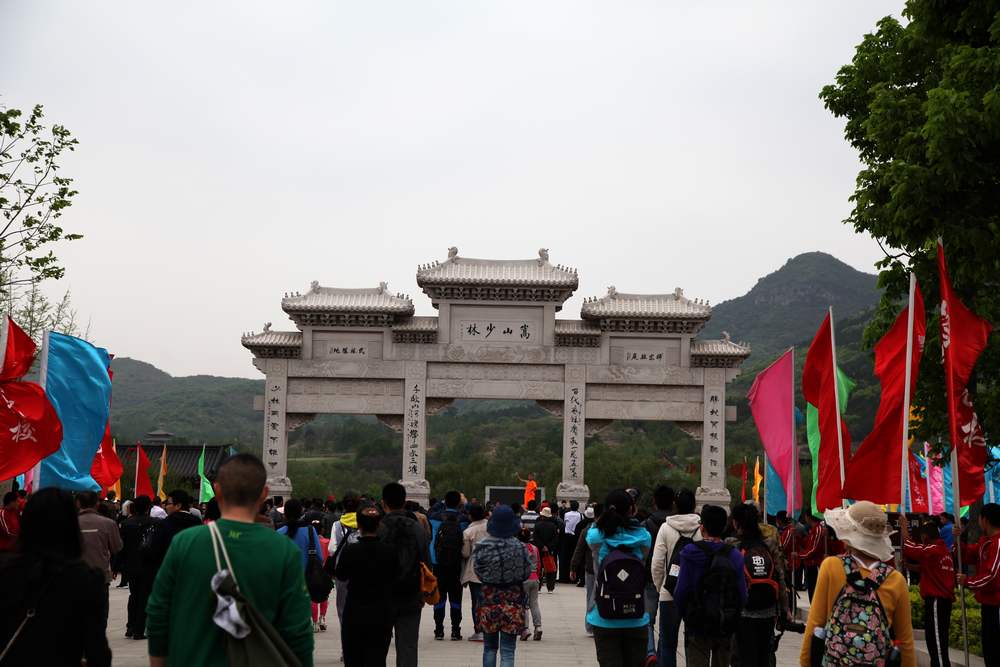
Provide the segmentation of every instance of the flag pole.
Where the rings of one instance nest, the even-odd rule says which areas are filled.
[[[795,394],[795,346],[789,348],[791,353],[790,376],[792,401],[790,418],[791,428],[790,480],[789,484],[790,490],[786,501],[787,516],[792,522],[792,551],[795,552],[796,529],[795,522],[794,507],[796,496],[796,480],[798,469],[795,414],[794,398]],[[792,607],[793,619],[797,611],[796,570],[794,557],[791,564],[791,582],[789,588],[792,592]]]
[[[44,390],[46,390],[48,363],[48,356],[50,344],[50,332],[46,330],[43,334],[42,348],[40,356],[41,359],[40,364],[38,385]],[[41,460],[33,467],[32,480],[32,492],[36,492],[40,489],[41,483]]]
[[[925,466],[927,494],[927,513],[929,517],[933,515],[932,490],[931,481],[931,462],[929,444],[925,440],[924,444]]]
[[[839,459],[840,481],[841,485],[840,490],[840,494],[842,498],[842,507],[847,507],[846,499],[843,496],[843,490],[845,482],[845,475],[844,450],[841,417],[841,410],[839,396],[839,368],[837,364],[833,309],[831,304],[829,309],[832,365],[833,365],[834,395],[835,399],[836,421]]]
[[[910,398],[912,369],[914,322],[914,306],[916,283],[915,274],[911,271],[910,276],[908,305],[904,395],[902,421],[903,419],[901,450],[900,511],[902,516],[901,520],[905,520],[906,494],[908,471],[909,427]]]
[[[953,501],[952,506],[954,514],[953,527],[962,525],[960,513],[961,507],[960,484],[958,470],[957,445],[953,443],[951,454],[952,481],[953,491]],[[970,666],[967,625],[967,615],[965,599],[965,589],[963,585],[959,585],[959,594],[961,602],[962,629],[965,663],[966,667]],[[963,572],[961,539],[955,539],[954,544],[957,557],[957,565],[959,574]]]
[[[768,523],[767,516],[768,518],[767,507],[767,477],[768,463],[766,449],[763,453],[763,463],[762,471],[763,477],[761,485],[762,489],[760,500],[764,521],[766,523]]]

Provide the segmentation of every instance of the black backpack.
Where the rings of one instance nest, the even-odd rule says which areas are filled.
[[[396,593],[415,592],[420,588],[420,557],[418,550],[417,538],[414,532],[416,521],[395,517],[383,519],[384,531],[380,530],[380,540],[385,544],[393,548],[396,554],[398,566],[392,588]]]
[[[457,513],[446,513],[437,531],[435,538],[435,564],[448,567],[460,565],[462,561],[463,531],[459,523]]]
[[[694,542],[694,537],[700,529],[700,527],[694,530],[690,535],[686,535],[678,531],[679,536],[671,553],[663,586],[672,596],[678,580],[680,569],[680,555],[685,546]]]
[[[305,572],[305,577],[308,591],[312,602],[319,603],[327,601],[334,586],[331,576],[325,571],[323,561],[318,552],[316,541],[316,532],[311,526],[307,525],[301,528],[308,531],[308,537],[307,562]]]
[[[761,610],[770,608],[775,606],[779,598],[779,585],[775,578],[775,567],[772,555],[766,544],[758,541],[744,545],[741,549],[744,559],[744,572],[747,583],[748,597],[745,609],[752,610]]]
[[[594,596],[596,607],[601,618],[608,620],[639,619],[645,614],[644,592],[646,583],[644,562],[630,550],[613,548],[601,562],[597,574]]]
[[[718,550],[713,550],[709,542],[701,541],[693,544],[708,557],[708,563],[698,583],[695,591],[688,597],[684,618],[686,631],[695,636],[711,638],[724,638],[732,636],[736,629],[742,609],[739,591],[738,578],[744,576],[744,572],[738,572],[730,557],[733,547],[723,543]]]

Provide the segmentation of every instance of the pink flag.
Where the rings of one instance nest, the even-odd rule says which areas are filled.
[[[925,442],[926,467],[929,480],[931,503],[930,514],[935,515],[947,511],[945,507],[944,472],[943,468],[933,463],[933,458],[930,454],[928,445]]]
[[[784,487],[788,499],[786,509],[790,514],[801,508],[802,486],[795,453],[794,430],[794,365],[793,350],[791,349],[758,374],[748,394],[750,408],[769,462],[777,473]],[[794,468],[794,486],[792,476]],[[794,487],[794,497],[791,491]]]

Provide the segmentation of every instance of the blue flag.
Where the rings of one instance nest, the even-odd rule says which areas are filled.
[[[50,331],[46,336],[41,363],[41,379],[48,398],[58,415],[63,427],[63,439],[59,450],[41,461],[39,478],[35,482],[35,488],[54,487],[75,491],[99,491],[100,487],[90,474],[92,463],[102,441],[109,416],[111,393],[111,380],[109,376],[110,356],[106,350],[96,347],[85,340]]]
[[[768,458],[767,462],[766,479],[766,504],[767,512],[772,515],[779,511],[787,509],[787,496],[780,477],[775,470]],[[796,509],[795,514],[796,519],[800,515],[800,511]],[[801,497],[801,488],[798,492]]]
[[[988,461],[993,461],[992,463],[988,462],[984,470],[986,489],[983,499],[983,503],[1000,503],[1000,446],[993,446],[988,448]]]

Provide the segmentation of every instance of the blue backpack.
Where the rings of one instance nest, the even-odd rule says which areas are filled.
[[[646,579],[645,563],[631,549],[612,548],[600,564],[597,574],[595,594],[595,604],[602,619],[613,620],[640,619],[645,613],[644,595]]]

